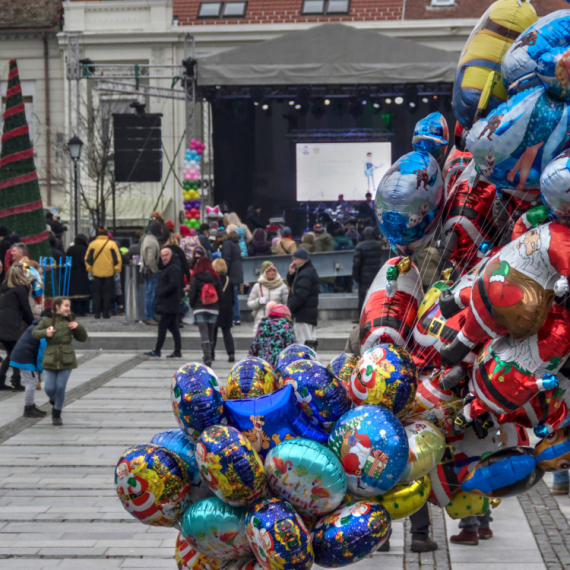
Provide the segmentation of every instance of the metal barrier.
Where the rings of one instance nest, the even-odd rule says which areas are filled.
[[[39,264],[44,276],[43,280],[44,284],[44,294],[45,298],[54,298],[60,296],[68,296],[70,286],[72,257],[59,257],[57,260],[52,257],[40,257]]]
[[[125,277],[125,322],[141,321],[144,320],[145,283],[140,271],[140,265],[124,265]]]

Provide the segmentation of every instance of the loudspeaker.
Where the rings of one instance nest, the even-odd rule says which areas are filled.
[[[113,114],[114,138],[115,182],[160,182],[162,177],[161,121],[161,114],[148,114],[144,115],[128,114]]]

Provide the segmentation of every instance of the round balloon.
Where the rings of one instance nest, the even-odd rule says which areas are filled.
[[[439,429],[428,422],[420,421],[415,420],[410,423],[405,422],[405,430],[408,438],[409,450],[409,459],[405,470],[400,480],[410,482],[420,478],[428,474],[441,460],[444,454],[446,443],[445,438]]]
[[[231,506],[216,497],[210,497],[195,503],[186,510],[181,522],[182,535],[190,546],[207,557],[214,557],[221,560],[236,560],[250,553],[250,547],[246,536],[245,509]]]
[[[437,162],[441,164],[447,153],[449,138],[449,130],[447,122],[444,116],[440,112],[435,112],[422,119],[416,124],[413,135],[412,143],[415,151],[425,151],[435,158]]]
[[[350,385],[350,381],[353,370],[359,360],[356,355],[349,353],[341,353],[332,360],[327,367],[334,375],[338,377],[345,388],[348,392]]]
[[[388,539],[391,529],[391,520],[389,514],[383,506],[372,501],[359,501],[341,505],[338,509],[322,518],[317,523],[313,531],[314,535],[313,542],[315,554],[315,561],[318,565],[328,568],[346,566],[363,559],[373,553]]]
[[[538,467],[544,471],[562,471],[570,469],[570,426],[567,425],[560,428],[540,441],[536,446],[534,450],[535,459]]]
[[[392,245],[400,246],[406,254],[417,250],[417,241],[423,247],[425,238],[429,237],[435,231],[445,203],[446,195],[439,166],[435,158],[425,151],[414,151],[403,156],[394,163],[383,177],[378,187],[375,200],[376,214],[380,230]]]
[[[429,476],[424,476],[416,481],[400,484],[381,496],[376,498],[387,510],[392,520],[407,518],[422,508],[427,501],[429,497],[431,489],[431,482]]]
[[[265,460],[265,469],[268,485],[273,495],[289,502],[301,516],[321,516],[335,509],[340,505],[347,490],[346,477],[342,466],[339,460],[329,449],[318,443],[307,439],[293,439],[281,443],[269,452]]]
[[[191,440],[196,441],[204,429],[209,426],[225,422],[223,403],[223,390],[215,373],[207,366],[197,363],[189,363],[180,368],[173,379],[171,387],[171,400],[174,413],[180,427]]]
[[[175,560],[179,570],[189,570],[193,569],[198,570],[221,570],[225,566],[225,561],[211,557],[208,557],[194,549],[183,536],[181,532],[178,535],[175,547]]]
[[[398,416],[404,415],[412,404],[416,393],[417,385],[417,372],[416,367],[411,357],[406,350],[394,344],[379,344],[368,351],[362,356],[352,374],[349,394],[353,402],[358,405],[365,404],[371,404],[380,405],[388,409]]]
[[[278,377],[281,375],[283,370],[290,364],[298,360],[309,360],[318,361],[319,359],[317,353],[312,349],[304,345],[295,343],[288,346],[282,350],[277,359],[277,362],[275,366],[275,372]]]
[[[315,424],[327,430],[347,411],[351,408],[351,403],[347,393],[340,380],[321,363],[310,360],[298,360],[288,365],[281,373],[280,386],[291,385],[294,389],[296,397],[303,411],[311,420]]]
[[[349,492],[359,497],[372,497],[387,492],[397,483],[406,468],[409,452],[409,448],[405,430],[399,420],[389,410],[376,406],[366,405],[357,407],[345,414],[335,425],[329,436],[328,446],[340,459],[347,477],[347,485]]]
[[[465,518],[471,516],[484,516],[489,510],[489,505],[490,499],[483,496],[471,493],[466,493],[461,491],[455,495],[454,495],[450,503],[445,507],[446,511],[451,518],[455,520]]]
[[[147,444],[132,447],[126,450],[119,460],[115,469],[115,485],[116,491],[125,509],[141,522],[153,526],[160,526],[171,527],[179,522],[185,510],[190,504],[191,485],[182,462],[175,454],[155,445]]]
[[[313,548],[310,535],[301,518],[288,502],[274,498],[266,498],[256,503],[248,512],[246,523],[247,536],[251,547],[258,561],[264,569],[294,570],[309,570],[314,562]]]
[[[566,221],[570,221],[570,194],[567,192],[570,188],[570,150],[566,150],[549,163],[544,170],[540,178],[540,184],[542,199],[549,211],[550,215],[557,219]]]
[[[247,438],[240,432],[232,427],[218,425],[207,428],[200,437],[196,447],[196,459],[202,478],[215,495],[233,506],[243,506],[249,504],[262,495],[265,490],[265,475],[263,469],[263,462]]]
[[[226,400],[253,398],[265,395],[274,391],[277,389],[277,381],[273,370],[269,364],[260,358],[254,357],[248,357],[241,360],[233,366],[228,377],[225,389],[225,394]]]

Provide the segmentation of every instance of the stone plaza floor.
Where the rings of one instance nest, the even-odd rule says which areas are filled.
[[[0,394],[0,570],[87,569],[137,568],[146,569],[177,568],[173,557],[177,530],[144,526],[124,511],[116,496],[113,484],[114,467],[121,453],[131,445],[148,442],[159,431],[177,427],[171,409],[169,391],[172,375],[184,361],[148,360],[134,352],[79,351],[79,368],[71,375],[61,429],[53,427],[50,417],[40,420],[22,418],[23,394]],[[544,480],[528,494],[505,500],[495,512],[492,527],[495,537],[474,547],[451,545],[448,538],[457,531],[457,523],[431,507],[433,536],[441,548],[434,553],[419,555],[411,553],[409,529],[406,521],[394,521],[390,553],[378,553],[354,566],[361,570],[424,569],[485,570],[492,568],[519,570],[570,569],[570,497],[552,497],[548,487],[553,481],[548,473]],[[213,368],[224,382],[230,368],[223,353],[219,351]],[[36,403],[47,411],[50,407],[44,392],[36,391]],[[198,360],[198,351],[185,350],[185,361]],[[322,360],[326,363],[336,354],[321,353]]]

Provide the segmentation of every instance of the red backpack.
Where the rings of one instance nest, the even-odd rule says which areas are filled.
[[[216,289],[212,283],[204,283],[201,292],[200,296],[202,304],[205,306],[211,305],[217,303],[219,299]]]

